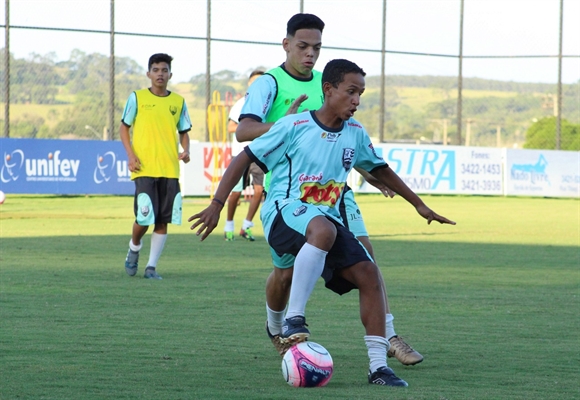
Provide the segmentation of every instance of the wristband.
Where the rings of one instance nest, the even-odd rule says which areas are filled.
[[[214,197],[212,200],[213,201],[214,201],[219,204],[223,207],[226,205],[220,200]]]

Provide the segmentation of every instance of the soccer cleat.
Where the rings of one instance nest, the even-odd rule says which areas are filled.
[[[145,270],[144,278],[149,279],[163,280],[162,279],[162,277],[156,273],[156,272],[155,268],[151,267],[147,267]]]
[[[368,379],[369,383],[379,385],[399,387],[407,387],[408,383],[400,378],[397,377],[392,369],[388,367],[384,366],[379,368],[374,372],[372,374],[369,370]]]
[[[224,232],[224,240],[227,241],[234,241],[234,233],[231,231],[227,232]]]
[[[280,342],[285,345],[289,347],[298,343],[307,341],[310,335],[310,331],[305,327],[308,326],[305,322],[305,317],[301,316],[296,316],[294,317],[285,319],[282,326],[282,332],[280,335]]]
[[[388,357],[394,357],[400,362],[404,365],[414,365],[419,363],[423,361],[423,356],[406,343],[402,338],[398,336],[394,336],[389,340],[390,348],[387,353]]]
[[[138,268],[139,252],[135,252],[130,249],[129,248],[125,262],[125,267],[126,273],[130,276],[132,276],[136,275]]]
[[[240,232],[240,236],[244,238],[249,241],[255,241],[255,239],[253,235],[252,236],[251,228],[246,228],[248,229],[241,229]]]
[[[269,330],[268,326],[268,322],[266,320],[266,331],[269,337],[277,352],[283,357],[287,351],[291,346],[291,344],[283,343],[281,340],[280,335],[276,334],[277,335],[272,335]]]

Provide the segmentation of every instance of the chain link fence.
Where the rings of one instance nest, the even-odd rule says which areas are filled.
[[[2,11],[4,48],[0,72],[4,111],[0,123],[4,138],[74,138],[118,140],[118,126],[125,101],[132,91],[150,85],[145,75],[147,60],[152,53],[165,52],[175,57],[170,89],[185,97],[193,121],[192,140],[207,141],[206,113],[213,91],[219,91],[222,99],[244,95],[248,73],[258,67],[265,69],[281,64],[285,57],[281,44],[288,18],[300,11],[318,14],[326,23],[322,53],[317,65],[320,70],[330,58],[349,58],[367,70],[367,89],[356,117],[379,142],[456,144],[476,146],[580,150],[580,62],[579,29],[574,17],[580,9],[575,1],[538,1],[507,11],[506,2],[440,1],[437,14],[420,11],[428,6],[428,1],[361,0],[355,13],[351,2],[318,0],[269,2],[264,0],[240,3],[233,0],[176,1],[90,0],[81,2],[71,1],[5,0]],[[525,7],[542,7],[543,17],[559,23],[544,24],[532,19],[517,30],[508,22],[529,15]],[[549,52],[540,43],[546,36],[553,45]],[[417,26],[427,27],[428,36],[419,35]],[[537,70],[548,71],[540,80],[532,73]],[[504,46],[487,47],[487,43],[500,41]],[[491,40],[476,41],[477,35]]]

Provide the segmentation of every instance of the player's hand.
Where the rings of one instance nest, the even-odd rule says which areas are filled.
[[[129,169],[131,172],[135,172],[140,170],[141,166],[139,158],[136,156],[134,155],[129,157]]]
[[[200,239],[202,241],[214,230],[217,225],[219,221],[221,209],[224,207],[213,201],[206,209],[192,216],[188,220],[188,222],[196,221],[191,225],[190,229],[193,230],[199,226],[199,229],[194,233],[198,236],[202,235]]]
[[[308,97],[306,94],[302,94],[294,101],[288,110],[285,115],[287,116],[288,115],[295,114],[297,113],[300,106],[304,101],[308,99]],[[302,110],[305,111],[307,110]]]
[[[395,192],[382,182],[371,175],[364,177],[367,182],[371,185],[375,187],[380,190],[382,194],[386,197],[393,198],[396,194],[396,192]]]
[[[178,159],[184,162],[184,163],[188,163],[190,160],[190,156],[189,151],[185,151],[181,153],[179,153]]]
[[[397,194],[387,186],[384,186],[384,188],[379,188],[379,189],[384,196],[387,197],[392,198]]]
[[[437,214],[430,209],[430,208],[423,204],[416,208],[417,212],[423,217],[428,220],[427,221],[429,225],[432,221],[436,221],[442,224],[447,224],[456,225],[456,223],[442,216]]]

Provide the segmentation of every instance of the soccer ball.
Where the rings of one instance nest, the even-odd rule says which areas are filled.
[[[289,385],[296,387],[320,387],[324,386],[330,381],[333,371],[333,361],[331,356],[327,350],[319,344],[312,342],[304,342],[296,344],[290,348],[283,357],[282,366],[283,377]]]
[[[0,191],[0,204],[3,204],[5,200],[5,195],[3,191]]]

